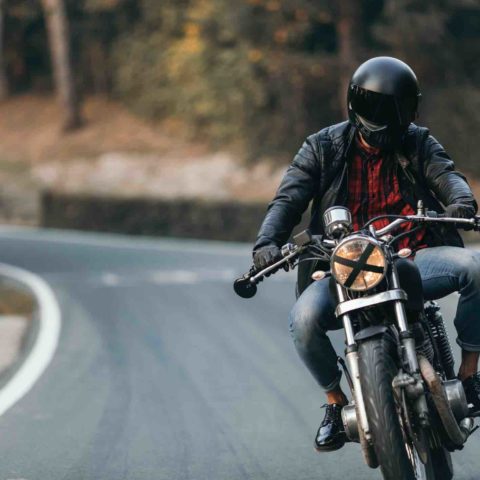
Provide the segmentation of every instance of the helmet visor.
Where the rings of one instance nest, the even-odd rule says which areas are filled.
[[[392,95],[386,95],[370,91],[362,88],[355,85],[351,85],[349,98],[350,108],[358,115],[369,122],[379,125],[407,125],[414,120],[415,114],[417,107],[418,98],[399,98]]]
[[[389,125],[376,124],[378,123],[371,122],[366,119],[360,115],[356,114],[356,116],[361,123],[362,123],[365,128],[371,132],[380,132],[387,129]]]

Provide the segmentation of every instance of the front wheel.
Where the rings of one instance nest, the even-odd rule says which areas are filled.
[[[383,475],[384,480],[433,480],[434,476],[431,469],[431,465],[423,466],[415,449],[406,442],[399,416],[399,410],[394,397],[392,386],[392,381],[399,371],[394,359],[395,347],[392,341],[387,337],[378,337],[359,344],[359,367],[365,404],[375,452]]]

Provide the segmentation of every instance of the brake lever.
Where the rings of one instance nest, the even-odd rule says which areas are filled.
[[[473,229],[475,231],[480,231],[480,216],[475,216],[471,218],[453,218],[449,217],[444,213],[437,213],[437,212],[429,210],[425,212],[425,219],[447,219],[445,223],[451,223],[457,226],[455,228],[465,228],[465,226],[467,230]]]

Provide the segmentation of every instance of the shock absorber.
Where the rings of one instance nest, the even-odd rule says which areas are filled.
[[[445,372],[447,379],[452,379],[456,378],[454,367],[454,360],[451,347],[445,327],[443,317],[440,311],[440,308],[436,302],[430,302],[425,309],[425,313],[429,323],[430,328],[440,356],[440,360]]]
[[[410,325],[411,330],[414,336],[416,344],[416,348],[417,354],[424,356],[433,365],[435,353],[433,345],[432,340],[428,334],[424,330],[424,329],[420,323],[417,322]]]

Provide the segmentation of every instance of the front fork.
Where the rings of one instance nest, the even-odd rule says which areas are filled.
[[[351,376],[353,387],[353,391],[352,392],[358,413],[359,427],[363,432],[365,439],[371,444],[371,434],[363,396],[359,370],[358,349],[350,316],[349,314],[343,314],[342,319],[346,337],[346,361]],[[340,285],[336,284],[338,298],[340,303],[346,301],[346,297],[344,289]]]
[[[428,407],[425,396],[416,352],[415,341],[408,327],[408,322],[404,304],[400,301],[394,301],[394,307],[402,350],[402,357],[408,374],[397,376],[394,382],[396,388],[405,388],[407,395],[412,401],[417,416],[422,427],[428,426],[429,422]],[[359,368],[358,347],[356,342],[351,319],[349,314],[343,314],[342,319],[346,337],[346,361],[352,378],[353,390],[353,395],[358,414],[359,426],[362,430],[365,438],[370,444],[372,438],[365,406],[364,396],[362,390]],[[399,277],[394,265],[391,278],[393,288],[400,289]],[[344,288],[336,284],[337,293],[339,302],[343,302],[347,300]]]
[[[423,383],[418,362],[415,341],[411,332],[408,326],[408,322],[404,304],[400,301],[394,301],[394,307],[402,348],[402,356],[406,367],[408,380],[406,385],[398,384],[399,387],[404,387],[408,396],[412,402],[418,419],[422,427],[427,427],[429,424],[429,412],[423,386]],[[393,264],[391,277],[392,287],[396,289],[401,288],[397,271]]]

